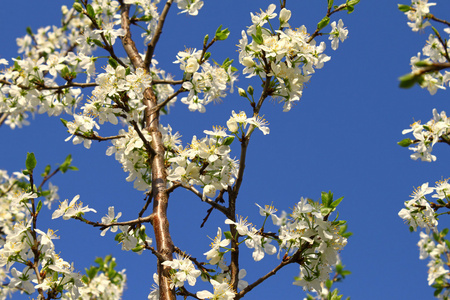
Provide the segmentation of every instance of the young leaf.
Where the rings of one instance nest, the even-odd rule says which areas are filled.
[[[327,0],[328,2],[328,9],[331,9],[333,5],[334,0]]]
[[[39,213],[40,209],[41,211],[42,206],[42,202],[40,199],[39,201],[36,208],[36,213]]]
[[[323,18],[317,25],[317,29],[321,30],[322,29],[328,25],[330,21],[330,18],[326,16],[326,17]]]
[[[407,74],[399,78],[400,82],[399,87],[404,88],[410,88],[419,82],[418,76],[413,74]]]
[[[27,153],[26,164],[26,169],[30,172],[32,172],[34,169],[36,165],[36,161],[34,153]]]
[[[88,16],[92,18],[93,20],[95,17],[95,12],[91,4],[88,4],[86,7],[87,12]]]
[[[336,208],[343,199],[343,197],[340,197],[340,198],[332,202],[330,206],[334,208]]]
[[[112,67],[115,69],[117,68],[118,64],[118,62],[114,59],[111,57],[108,59],[108,62],[111,66]]]
[[[216,31],[215,35],[215,39],[218,40],[226,40],[228,37],[230,32],[227,28],[223,30],[222,29],[221,30],[222,26],[221,24]]]
[[[411,10],[411,7],[409,5],[399,4],[398,5],[398,9],[403,12],[407,12]]]

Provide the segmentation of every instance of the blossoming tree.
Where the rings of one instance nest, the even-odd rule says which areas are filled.
[[[428,182],[415,189],[411,197],[412,199],[405,202],[405,207],[398,213],[409,225],[410,231],[417,231],[417,228],[421,228],[419,245],[420,251],[420,259],[429,259],[428,266],[428,284],[435,288],[435,296],[440,299],[450,299],[450,274],[448,269],[450,253],[450,242],[445,238],[448,232],[447,228],[439,230],[437,226],[439,217],[449,213],[445,210],[450,208],[450,177],[436,182],[436,186],[429,186]],[[441,19],[430,12],[430,8],[437,3],[428,3],[428,0],[412,0],[411,5],[399,5],[399,9],[404,12],[409,20],[408,24],[414,32],[425,30],[430,26],[432,31],[429,35],[425,47],[417,55],[411,58],[412,72],[400,78],[400,86],[406,88],[412,87],[416,84],[423,88],[427,88],[432,96],[440,89],[444,89],[450,80],[450,73],[446,69],[450,68],[450,58],[449,54],[450,44],[445,36],[450,34],[450,22]],[[433,118],[425,124],[415,122],[407,129],[402,132],[404,134],[413,133],[414,139],[407,138],[398,143],[402,146],[407,147],[415,153],[410,155],[412,159],[428,162],[436,161],[436,156],[431,153],[435,145],[439,143],[450,144],[450,121],[447,117],[445,111],[439,112],[433,108]],[[435,28],[432,23],[436,26],[441,26],[441,29]]]
[[[350,233],[346,232],[345,221],[330,217],[343,198],[334,199],[331,192],[323,192],[319,201],[302,197],[289,213],[278,214],[272,205],[259,206],[264,225],[256,227],[235,208],[245,172],[248,146],[255,132],[269,134],[268,122],[260,115],[263,105],[269,98],[281,102],[286,113],[301,97],[305,86],[317,69],[321,69],[330,58],[325,52],[326,41],[316,41],[322,37],[331,41],[333,51],[347,38],[348,32],[342,20],[331,21],[335,14],[342,11],[352,12],[359,0],[349,0],[335,4],[333,0],[324,1],[325,15],[310,34],[304,25],[294,29],[289,23],[292,13],[287,7],[286,0],[251,15],[248,29],[243,31],[238,45],[239,59],[244,76],[260,78],[261,88],[239,87],[237,93],[248,101],[248,110],[225,112],[229,117],[227,122],[204,132],[204,137],[193,136],[189,144],[183,146],[180,135],[168,124],[160,124],[160,116],[168,113],[178,98],[193,113],[204,113],[208,104],[219,101],[232,92],[239,72],[232,60],[227,59],[222,63],[214,62],[211,51],[216,44],[228,38],[229,31],[221,26],[198,45],[199,49],[185,49],[174,58],[180,69],[178,76],[173,77],[157,66],[158,46],[169,11],[175,1],[180,13],[197,16],[205,3],[198,0],[168,0],[164,2],[147,0],[76,0],[71,8],[62,6],[63,19],[62,26],[28,31],[25,37],[18,39],[20,58],[0,61],[5,67],[0,73],[0,124],[15,129],[29,124],[29,114],[63,115],[62,122],[69,134],[66,140],[89,149],[93,141],[111,143],[105,154],[115,157],[129,177],[125,179],[145,195],[145,203],[134,219],[119,222],[122,215],[112,206],[104,210],[106,215],[96,222],[87,216],[98,211],[79,202],[79,195],[61,202],[52,213],[52,219],[77,220],[101,230],[101,237],[112,231],[123,250],[139,253],[147,251],[154,255],[156,263],[153,277],[157,286],[148,295],[148,299],[175,299],[177,295],[197,299],[240,299],[281,269],[289,265],[299,265],[300,271],[293,283],[316,293],[318,299],[332,296],[339,300],[338,290],[330,291],[332,283],[348,274],[340,263],[338,253],[346,244]],[[39,229],[37,223],[44,206],[50,208],[57,198],[58,188],[49,181],[57,174],[75,170],[70,154],[56,170],[47,165],[40,179],[35,173],[36,157],[30,152],[25,159],[25,169],[19,172],[0,171],[0,263],[0,299],[17,292],[37,295],[37,299],[120,299],[126,280],[125,272],[115,270],[116,263],[112,257],[98,258],[93,266],[82,275],[58,254],[52,241],[57,237],[53,231]],[[180,249],[172,239],[167,212],[169,200],[174,190],[183,190],[194,195],[209,208],[202,225],[206,223],[210,213],[215,210],[222,214],[224,228],[219,227],[210,249],[205,249],[204,258],[190,256],[189,249]],[[240,258],[246,245],[254,261],[260,261],[267,255],[277,254],[280,263],[269,272],[258,275],[259,279],[250,283],[243,280],[245,259]],[[145,47],[140,50],[132,33],[134,26],[140,30]],[[199,277],[213,285],[209,290],[198,290],[195,286]],[[118,134],[105,136],[100,130],[110,127]],[[239,159],[231,157],[232,146],[241,150]],[[333,267],[336,274],[329,280]],[[149,223],[153,229],[153,235],[149,233]]]

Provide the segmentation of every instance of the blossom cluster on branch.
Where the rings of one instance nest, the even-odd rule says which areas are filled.
[[[25,37],[16,40],[22,57],[10,60],[1,59],[0,64],[10,67],[0,71],[0,125],[4,124],[13,129],[28,125],[29,114],[70,115],[70,120],[60,119],[70,135],[66,139],[90,149],[93,141],[108,141],[112,144],[106,151],[106,155],[115,157],[135,189],[145,192],[145,204],[134,220],[118,221],[123,214],[111,206],[100,222],[88,220],[84,215],[97,210],[79,202],[80,194],[62,201],[52,214],[52,219],[76,220],[101,230],[100,236],[112,232],[123,250],[139,253],[150,252],[156,257],[158,271],[154,276],[156,287],[149,293],[148,299],[173,300],[176,295],[201,299],[239,299],[288,264],[299,265],[299,273],[293,284],[321,293],[331,288],[329,278],[333,268],[341,276],[345,276],[338,255],[350,235],[343,220],[328,220],[342,199],[333,200],[332,192],[322,193],[321,203],[303,197],[294,207],[291,213],[278,215],[272,206],[260,207],[260,213],[265,219],[259,228],[237,214],[236,203],[244,176],[248,145],[256,128],[265,135],[270,133],[269,124],[260,113],[263,104],[268,97],[283,102],[283,111],[289,111],[302,95],[304,87],[314,73],[331,59],[326,53],[326,41],[316,42],[317,37],[326,36],[334,51],[347,38],[348,32],[342,20],[331,22],[330,16],[340,11],[352,12],[360,0],[348,0],[338,6],[328,0],[325,15],[313,33],[308,33],[305,24],[294,30],[290,24],[292,14],[283,0],[278,12],[276,4],[270,4],[267,10],[251,14],[251,25],[242,34],[238,47],[239,61],[247,77],[258,76],[262,82],[259,99],[254,87],[238,88],[239,95],[249,100],[250,113],[241,110],[237,113],[233,110],[225,126],[203,131],[207,136],[199,138],[193,135],[188,145],[183,146],[180,133],[160,123],[160,115],[169,113],[177,98],[192,112],[205,112],[207,104],[220,101],[233,92],[238,70],[229,57],[220,64],[212,60],[211,47],[228,38],[230,31],[219,26],[213,36],[206,35],[200,50],[193,48],[178,52],[174,62],[180,66],[181,79],[177,80],[158,67],[155,51],[171,6],[176,3],[180,13],[197,16],[205,3],[199,0],[166,0],[163,6],[159,0],[75,0],[72,8],[62,7],[62,26],[45,27],[34,32],[29,28]],[[57,254],[52,240],[58,238],[52,230],[42,231],[36,225],[43,204],[51,208],[51,204],[58,199],[57,188],[47,181],[57,173],[77,169],[71,165],[71,156],[52,173],[50,166],[45,168],[41,184],[36,186],[34,153],[28,153],[26,161],[26,169],[11,176],[0,170],[0,282],[0,300],[17,290],[29,294],[38,293],[38,299],[121,299],[126,280],[125,271],[116,271],[114,257],[96,258],[97,265],[87,270],[84,276],[77,272],[73,263],[66,262]],[[169,230],[167,212],[170,195],[176,188],[191,192],[210,207],[204,223],[214,209],[221,213],[228,230],[218,229],[217,234],[203,261],[176,247]],[[248,271],[239,266],[239,248],[242,244],[249,248],[254,261],[260,261],[266,256],[278,253],[279,263],[273,270],[252,283],[243,279]],[[131,25],[142,30],[141,38],[147,49],[140,53],[136,41],[131,36]],[[212,290],[188,291],[194,288],[199,277],[211,284]],[[101,130],[107,126],[118,126],[117,135],[103,136]],[[232,147],[240,142],[240,159],[231,157]],[[146,230],[145,223],[153,225],[154,239]],[[268,218],[272,220],[275,231],[266,231]],[[332,31],[322,32],[329,24]]]
[[[420,232],[420,240],[418,244],[420,251],[420,259],[429,259],[428,266],[428,284],[436,289],[434,295],[439,299],[450,299],[450,272],[448,268],[450,255],[449,240],[444,239],[448,232],[447,228],[440,231],[437,226],[439,217],[449,213],[437,211],[450,209],[450,188],[449,179],[438,181],[434,187],[430,187],[428,182],[423,184],[413,192],[411,199],[405,202],[405,208],[400,209],[399,216],[409,225],[410,231],[416,231],[418,227],[426,230]],[[407,15],[409,25],[414,32],[423,31],[427,26],[432,26],[433,33],[429,35],[425,46],[419,54],[411,58],[412,73],[400,77],[400,87],[407,88],[411,87],[417,83],[422,88],[426,88],[432,96],[440,89],[446,89],[445,85],[450,81],[450,72],[446,71],[450,66],[449,42],[430,22],[447,26],[443,29],[446,35],[450,34],[450,23],[431,14],[430,9],[437,3],[428,3],[428,0],[412,0],[411,5],[399,5],[399,9]],[[424,124],[419,121],[413,123],[410,129],[402,130],[403,134],[413,133],[414,139],[406,138],[399,142],[400,146],[407,147],[414,152],[410,157],[414,160],[419,160],[429,162],[436,161],[436,156],[431,153],[435,145],[439,143],[450,144],[449,136],[449,122],[445,111],[439,112],[433,108],[433,118]]]

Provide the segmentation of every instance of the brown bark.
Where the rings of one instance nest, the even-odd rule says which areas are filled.
[[[175,300],[175,295],[174,290],[170,288],[170,279],[167,277],[169,268],[160,264],[166,260],[172,260],[174,248],[169,231],[169,224],[167,216],[168,200],[168,195],[166,189],[166,173],[164,159],[164,155],[165,151],[161,133],[159,130],[159,109],[157,109],[157,99],[153,91],[152,85],[145,90],[143,101],[146,107],[144,116],[145,120],[145,128],[150,134],[152,138],[151,145],[152,151],[149,153],[152,172],[152,188],[153,204],[152,223],[154,230],[156,245],[161,258],[157,262],[159,279],[160,300]],[[122,26],[126,33],[122,40],[123,46],[135,69],[140,68],[144,68],[148,73],[149,67],[139,54],[134,42],[131,38],[129,15],[129,5],[122,4],[121,18]],[[172,1],[168,1],[169,7]]]

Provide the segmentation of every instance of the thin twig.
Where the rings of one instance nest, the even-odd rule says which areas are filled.
[[[199,191],[192,186],[188,185],[180,185],[184,188],[192,192],[199,197],[202,201],[207,203],[211,205],[213,207],[225,214],[227,217],[228,215],[228,209],[225,207],[213,201],[208,198],[203,196]]]
[[[163,10],[158,21],[158,24],[155,30],[155,31],[154,35],[147,48],[147,52],[144,60],[145,68],[148,70],[151,64],[156,45],[162,33],[162,29],[167,15],[170,9],[173,0],[168,0],[165,5]]]

